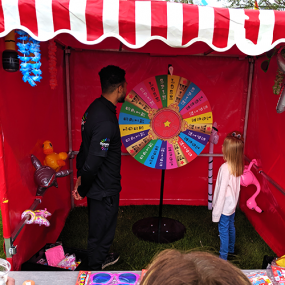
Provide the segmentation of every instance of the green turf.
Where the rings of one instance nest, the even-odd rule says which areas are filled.
[[[118,263],[107,268],[107,270],[140,270],[146,267],[156,253],[167,248],[173,248],[183,250],[198,250],[209,251],[218,255],[219,247],[219,241],[217,223],[212,223],[211,216],[211,212],[206,207],[198,206],[179,206],[163,205],[163,217],[168,217],[178,220],[186,226],[186,233],[183,239],[169,244],[161,244],[144,241],[137,238],[132,231],[132,227],[135,222],[143,218],[158,216],[158,206],[125,206],[119,208],[118,223],[115,238],[111,250],[119,253],[121,257]],[[254,269],[261,268],[264,255],[275,256],[273,252],[258,234],[242,212],[237,209],[236,216],[236,247],[237,253],[236,257],[232,262],[241,269]],[[71,211],[68,217],[64,228],[59,238],[63,243],[64,246],[83,249],[87,248],[87,237],[88,231],[87,218],[87,208],[83,207],[78,207]]]

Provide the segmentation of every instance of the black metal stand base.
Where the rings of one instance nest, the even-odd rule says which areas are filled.
[[[148,241],[160,243],[171,243],[178,240],[183,238],[186,231],[186,229],[184,225],[178,221],[170,218],[166,218],[162,217],[161,220],[160,231],[159,228],[159,217],[150,217],[138,221],[133,225],[132,230],[135,235],[139,238]]]

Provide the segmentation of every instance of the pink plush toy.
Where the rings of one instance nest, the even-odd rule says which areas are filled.
[[[250,169],[251,169],[252,165],[257,163],[255,159],[254,159],[250,162],[249,166],[245,166],[243,174],[241,176],[240,183],[241,185],[246,187],[252,184],[254,184],[257,188],[257,190],[252,197],[249,198],[246,203],[249,209],[257,211],[258,213],[262,213],[263,211],[258,207],[256,202],[255,199],[260,192],[260,184]]]
[[[27,210],[23,212],[21,217],[23,220],[26,215],[30,215],[30,218],[27,222],[26,220],[26,224],[38,224],[39,226],[44,225],[47,227],[51,225],[50,224],[48,220],[46,218],[52,215],[48,212],[46,208],[44,209],[46,210],[38,210],[34,211],[30,210]]]

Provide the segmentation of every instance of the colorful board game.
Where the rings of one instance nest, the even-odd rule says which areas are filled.
[[[125,102],[122,106],[120,113],[119,120],[122,141],[128,152],[139,162],[149,167],[159,169],[172,169],[183,166],[195,159],[202,151],[205,147],[210,137],[213,122],[213,118],[210,104],[206,96],[201,89],[192,82],[182,77],[174,75],[161,75],[159,76],[151,77],[138,84],[126,97]]]

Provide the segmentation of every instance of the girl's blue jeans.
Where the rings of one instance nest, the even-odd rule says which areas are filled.
[[[220,237],[220,258],[227,260],[228,253],[234,253],[235,239],[235,228],[234,221],[235,213],[231,214],[233,215],[227,216],[226,216],[222,214],[220,220],[218,224],[218,226]]]

